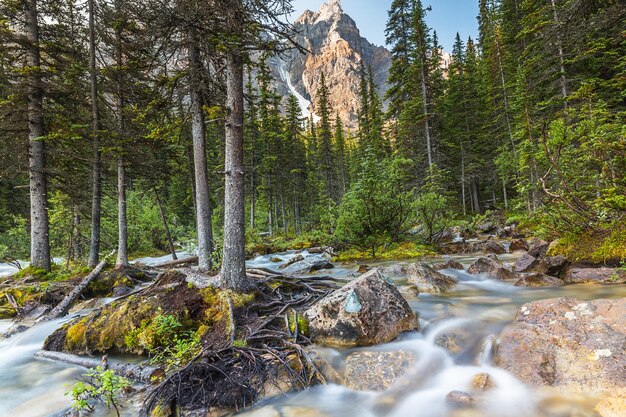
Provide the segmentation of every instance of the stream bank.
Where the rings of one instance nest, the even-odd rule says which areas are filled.
[[[625,285],[593,283],[535,288],[515,287],[515,280],[496,280],[487,273],[471,274],[466,271],[482,254],[435,257],[421,260],[433,264],[455,261],[464,266],[464,270],[447,268],[440,271],[458,281],[450,290],[438,294],[402,292],[412,310],[419,314],[422,333],[412,332],[402,335],[397,341],[372,347],[315,349],[323,362],[337,379],[327,378],[331,384],[268,400],[259,404],[255,412],[270,415],[353,416],[404,416],[411,409],[411,415],[446,417],[464,415],[503,416],[507,415],[529,417],[540,416],[591,415],[601,398],[577,394],[568,397],[522,382],[512,374],[493,365],[491,351],[482,346],[513,322],[518,311],[525,305],[538,300],[568,297],[583,300],[626,298]],[[6,359],[0,368],[15,378],[5,381],[0,389],[2,413],[19,416],[51,416],[67,407],[68,401],[61,393],[82,372],[80,368],[33,360],[32,355],[41,347],[46,336],[69,319],[62,319],[43,328],[38,326],[0,343],[0,349]],[[370,262],[369,267],[381,267],[399,289],[410,285],[406,272],[411,261]],[[488,395],[479,394],[481,406],[461,406],[458,401],[478,398],[471,385],[474,376],[487,373],[500,388]],[[362,265],[352,264],[333,264],[334,268],[306,273],[306,277],[330,276],[344,282],[353,281]],[[261,256],[247,262],[249,268],[275,268],[298,255],[294,250],[283,253]],[[524,253],[497,255],[503,265],[512,266]],[[37,387],[49,384],[58,395],[54,399],[43,390],[37,395]],[[396,364],[385,367],[387,374],[378,374],[374,363],[390,363],[386,358]],[[469,397],[457,396],[453,403],[445,399],[453,392],[468,393]],[[375,391],[371,381],[385,381],[382,392]],[[124,409],[125,416],[136,416],[137,409],[130,406]],[[395,383],[398,378],[387,379],[389,372],[398,376],[403,383]],[[420,406],[427,400],[428,410]]]

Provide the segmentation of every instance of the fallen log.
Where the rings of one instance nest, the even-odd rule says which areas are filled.
[[[189,264],[196,263],[198,262],[198,258],[197,256],[194,256],[186,258],[170,261],[160,264],[154,266],[154,268],[168,268],[183,265]]]
[[[107,361],[95,358],[90,358],[59,352],[41,350],[33,355],[37,359],[56,361],[61,362],[82,367],[89,369],[94,369],[99,366],[103,366],[103,361],[107,369],[113,370],[118,375],[136,381],[148,384],[153,384],[158,383],[165,378],[165,371],[161,368],[136,364]]]
[[[40,321],[47,321],[56,319],[65,316],[74,302],[86,288],[100,273],[104,267],[108,258],[116,252],[113,251],[108,255],[82,280],[80,284],[73,289],[48,315]]]

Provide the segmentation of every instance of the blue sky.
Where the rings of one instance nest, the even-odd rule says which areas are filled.
[[[455,36],[458,31],[464,41],[470,36],[477,38],[477,24],[476,17],[478,13],[478,0],[422,0],[425,6],[432,5],[432,11],[427,14],[427,21],[430,27],[436,30],[441,43],[446,51],[451,51]],[[341,0],[342,6],[345,12],[355,20],[363,36],[377,45],[383,45],[385,41],[384,31],[387,19],[387,12],[391,4],[392,0]],[[292,4],[296,10],[294,19],[307,9],[317,11],[324,0],[292,0]]]

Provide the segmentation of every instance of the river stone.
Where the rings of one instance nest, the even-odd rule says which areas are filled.
[[[446,291],[457,283],[456,279],[440,273],[430,266],[424,263],[415,263],[410,265],[407,270],[407,281],[411,284],[415,285],[420,293],[441,293]]]
[[[519,272],[530,272],[539,264],[539,260],[530,254],[526,253],[519,258],[517,260],[514,267],[514,271]]]
[[[491,254],[486,257],[481,257],[473,262],[468,269],[469,274],[487,274],[492,277],[499,280],[504,280],[515,279],[516,277],[515,273],[505,267],[495,254]]]
[[[518,239],[511,241],[509,248],[510,253],[511,252],[520,251],[526,251],[530,248],[529,247],[527,243],[524,239]]]
[[[445,269],[450,269],[463,270],[465,269],[464,265],[457,261],[452,259],[450,259],[443,263],[434,264],[433,267],[437,271]]]
[[[506,249],[500,244],[498,242],[492,241],[487,241],[484,245],[484,247],[483,252],[488,254],[490,253],[497,254],[497,255],[506,253]]]
[[[575,391],[590,395],[603,395],[622,396],[626,395],[626,381],[624,377],[624,367],[626,363],[626,298],[594,301],[588,302],[572,298],[555,298],[525,304],[517,314],[514,321],[503,330],[499,338],[499,345],[494,358],[495,364],[509,371],[523,382],[539,386],[553,386],[565,391]]]
[[[542,258],[537,268],[537,272],[543,273],[552,276],[556,277],[560,277],[568,265],[569,263],[565,257],[561,255],[556,256],[546,256]]]
[[[515,284],[515,286],[520,287],[556,287],[564,285],[564,283],[561,279],[544,274],[540,273],[531,273],[527,274],[519,274],[520,278]]]
[[[490,374],[486,373],[479,373],[472,378],[471,385],[472,390],[476,392],[484,392],[489,391],[497,387]]]
[[[311,255],[306,257],[302,260],[294,263],[290,265],[286,268],[284,270],[285,275],[302,275],[321,270],[326,269],[331,269],[335,267],[327,259],[322,256],[318,255]]]
[[[375,268],[320,300],[303,314],[308,321],[312,341],[321,345],[350,347],[355,346],[364,346],[389,342],[394,339],[403,331],[410,331],[418,328],[418,323],[415,314],[395,286],[389,282],[379,269]],[[356,312],[348,312],[345,308],[348,297],[354,293],[358,297],[361,308]]]
[[[533,240],[529,247],[528,253],[534,257],[539,258],[546,256],[549,247],[549,243],[540,239],[537,239]]]
[[[583,268],[573,267],[566,270],[563,277],[565,283],[572,284],[594,282],[608,284],[621,284],[626,283],[626,271],[621,269],[609,268]]]
[[[462,406],[473,405],[476,401],[474,397],[470,394],[466,392],[462,391],[452,391],[447,394],[445,398],[448,403],[458,406]]]
[[[369,351],[351,353],[345,360],[343,377],[344,385],[352,389],[360,391],[384,391],[391,387],[395,381],[409,370],[416,363],[417,358],[414,352],[407,351],[381,352]]]

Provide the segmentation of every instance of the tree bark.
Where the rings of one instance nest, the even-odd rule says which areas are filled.
[[[119,156],[117,169],[118,173],[118,253],[116,263],[116,268],[124,267],[129,265],[127,247],[128,238],[127,219],[126,183],[124,160],[123,156]]]
[[[189,50],[190,90],[194,167],[196,211],[196,223],[198,239],[198,247],[199,269],[209,271],[212,267],[213,241],[212,220],[212,211],[208,178],[208,171],[206,151],[206,128],[199,83],[200,72],[198,50],[194,37],[190,35]]]
[[[244,148],[243,131],[244,110],[243,77],[243,59],[237,52],[231,51],[227,57],[227,109],[225,157],[225,203],[223,260],[221,273],[222,285],[236,291],[246,291],[254,286],[252,282],[246,275],[245,266],[245,204],[244,161],[243,152]]]
[[[92,172],[92,200],[91,229],[90,250],[88,264],[89,267],[95,267],[99,260],[100,240],[101,206],[101,164],[100,141],[99,135],[100,129],[100,121],[98,99],[97,79],[96,56],[95,25],[95,13],[94,0],[89,0],[89,38],[90,72],[91,100],[92,110],[92,147],[93,151]]]
[[[119,376],[147,384],[154,384],[159,382],[165,377],[165,373],[163,369],[155,367],[129,363],[122,363],[106,361],[106,366],[103,366],[103,360],[95,358],[84,357],[60,352],[42,350],[34,354],[35,359],[40,359],[57,361],[90,369],[94,369],[102,365],[104,368],[113,370]]]
[[[49,236],[49,221],[47,207],[47,188],[45,170],[45,145],[42,139],[44,135],[43,108],[43,92],[41,82],[38,12],[36,0],[29,0],[25,3],[27,7],[26,14],[27,24],[26,37],[27,41],[26,56],[26,63],[28,71],[28,115],[29,137],[29,179],[30,201],[31,239],[31,265],[49,271],[51,267]]]

